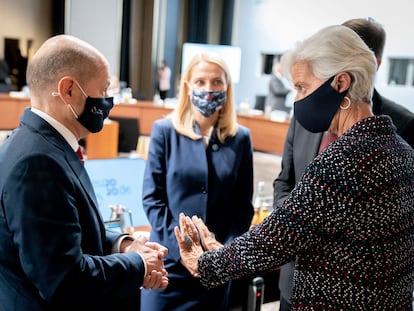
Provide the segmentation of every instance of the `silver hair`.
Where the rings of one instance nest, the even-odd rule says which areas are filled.
[[[282,69],[284,74],[291,79],[291,71],[292,67],[296,62],[301,61],[307,63],[316,77],[322,80],[326,80],[335,75],[341,72],[348,72],[352,80],[348,95],[354,103],[361,101],[370,102],[373,92],[375,76],[377,69],[376,59],[373,53],[356,33],[347,27],[339,25],[325,27],[302,42],[282,56],[281,61]]]

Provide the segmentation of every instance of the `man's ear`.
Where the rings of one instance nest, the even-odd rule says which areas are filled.
[[[337,75],[336,84],[336,90],[341,93],[349,89],[352,79],[349,73],[347,72],[342,72]]]
[[[72,78],[68,76],[65,76],[61,78],[58,84],[58,90],[60,95],[65,102],[70,102],[72,99],[72,91],[74,83]]]

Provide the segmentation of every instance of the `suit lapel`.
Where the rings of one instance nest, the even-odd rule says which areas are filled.
[[[51,144],[61,151],[53,155],[58,159],[56,160],[68,162],[67,163],[73,172],[73,178],[78,178],[82,188],[83,188],[90,203],[90,208],[94,211],[99,223],[102,241],[105,241],[105,230],[101,215],[98,208],[98,204],[92,184],[85,168],[79,159],[77,154],[70,146],[58,131],[42,118],[30,111],[30,107],[25,111],[21,119],[22,126],[28,126],[41,135]]]
[[[69,144],[66,141],[50,124],[34,113],[28,107],[25,111],[20,121],[27,126],[29,126],[40,133],[42,136],[46,138],[48,142],[52,144],[62,151],[65,160],[66,160],[76,176],[77,176],[90,201],[94,208],[99,214],[98,209],[98,205],[97,201],[92,184],[89,178],[86,170],[80,161],[75,151],[73,151]]]

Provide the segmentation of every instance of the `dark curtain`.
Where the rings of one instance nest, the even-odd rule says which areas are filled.
[[[51,21],[52,27],[52,31],[51,35],[53,36],[55,35],[64,34],[65,14],[65,0],[53,0],[52,3]]]
[[[188,42],[197,43],[207,43],[208,37],[208,22],[209,4],[210,0],[190,0],[188,7]]]
[[[220,44],[227,45],[231,45],[232,39],[232,31],[234,7],[234,0],[227,0],[223,2],[222,21],[220,39]]]
[[[125,81],[129,87],[130,70],[129,72],[130,64],[129,60],[130,58],[130,52],[129,54],[130,46],[130,36],[131,14],[131,0],[123,0],[122,20],[122,24],[121,47],[121,53],[120,66],[119,81]]]

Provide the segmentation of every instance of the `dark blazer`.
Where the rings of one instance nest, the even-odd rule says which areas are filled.
[[[285,200],[301,177],[308,164],[315,158],[319,151],[319,148],[323,134],[321,133],[312,133],[303,128],[293,117],[289,127],[284,148],[281,167],[281,171],[273,183],[274,189],[274,205],[279,204]],[[397,129],[397,133],[413,147],[414,145],[414,114],[402,106],[390,100],[383,97],[374,89],[373,100],[373,111],[375,115],[387,114],[391,117],[393,122]],[[279,288],[282,296],[289,301],[292,294],[293,282],[294,262],[290,262],[281,267],[279,279]]]
[[[200,296],[206,297],[207,290],[200,285],[198,279],[194,279],[181,264],[179,251],[173,229],[179,224],[179,213],[184,212],[187,216],[197,215],[204,220],[209,229],[214,232],[218,241],[225,244],[248,230],[253,216],[252,196],[253,188],[253,151],[250,136],[250,132],[247,128],[240,126],[236,136],[227,138],[224,144],[220,143],[216,136],[214,131],[206,150],[202,140],[193,140],[177,133],[173,126],[170,118],[155,121],[152,130],[148,157],[144,176],[143,189],[143,206],[152,227],[149,239],[168,247],[169,252],[165,259],[165,265],[168,271],[170,280],[169,288],[164,291],[144,291],[142,297],[142,310],[172,310],[172,300],[176,300],[176,306],[179,301],[176,295],[188,295],[189,297],[182,298],[181,307],[173,310],[201,309],[190,304],[190,300],[197,302]],[[220,310],[211,299],[207,302],[209,307],[215,310]],[[177,284],[181,284],[178,289],[173,288]]]
[[[375,90],[372,98],[373,106],[373,113],[376,115],[384,114],[390,116],[393,122],[397,129],[397,134],[399,134],[402,138],[408,142],[410,146],[414,148],[414,113],[410,111],[406,108],[382,96]]]
[[[143,280],[144,272],[144,264],[140,255],[135,253],[109,255],[115,240],[119,235],[105,230],[98,208],[93,188],[86,171],[73,150],[61,135],[48,123],[37,115],[27,109],[22,116],[20,124],[0,149],[0,310],[9,310],[75,310],[84,307],[94,310],[113,310],[124,298],[136,295]]]

